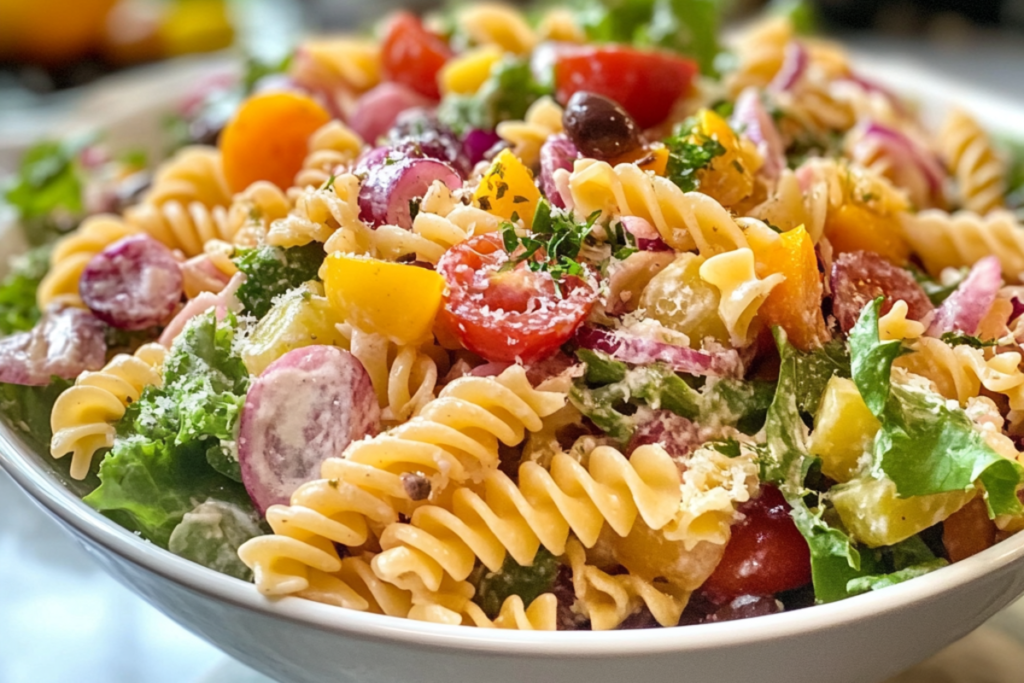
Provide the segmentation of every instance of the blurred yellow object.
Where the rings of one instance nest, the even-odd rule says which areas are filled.
[[[442,69],[439,75],[441,89],[443,93],[474,94],[487,79],[494,64],[500,60],[504,53],[500,47],[493,45],[489,45],[468,51],[449,61]]]
[[[540,193],[535,184],[532,172],[507,148],[501,152],[481,180],[480,184],[473,196],[474,205],[498,217],[512,221],[517,218],[522,220],[525,227],[529,228],[532,224],[537,205],[541,197]]]
[[[179,0],[169,6],[161,22],[158,34],[165,56],[171,56],[217,50],[228,46],[234,41],[234,30],[229,17],[227,5],[224,0]]]
[[[107,16],[118,0],[0,0],[0,58],[25,60],[54,65],[76,59],[98,46]]]

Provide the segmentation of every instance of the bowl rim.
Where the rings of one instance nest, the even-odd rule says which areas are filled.
[[[420,647],[442,647],[448,650],[503,655],[525,655],[552,658],[642,656],[670,652],[678,653],[750,645],[847,625],[903,610],[956,589],[1014,564],[1024,564],[1024,533],[1017,534],[974,556],[907,582],[827,604],[744,620],[677,627],[621,631],[537,632],[450,626],[366,613],[293,597],[269,599],[259,593],[252,584],[211,570],[145,541],[89,507],[36,460],[45,456],[34,454],[9,425],[0,422],[0,465],[31,497],[76,534],[139,567],[201,595],[253,612],[347,637]]]
[[[974,556],[901,584],[827,604],[744,620],[679,627],[620,631],[536,632],[449,626],[355,611],[295,597],[269,599],[259,593],[252,584],[220,573],[179,557],[144,540],[93,510],[60,482],[39,460],[49,455],[36,455],[13,428],[0,421],[0,466],[34,500],[74,534],[139,567],[188,590],[247,611],[345,637],[422,648],[443,648],[449,651],[510,656],[521,655],[544,658],[597,658],[693,652],[756,644],[849,625],[910,608],[1016,564],[1024,566],[1024,533],[1019,533]],[[880,61],[868,55],[854,54],[868,75],[940,106],[968,102],[985,124],[994,128],[1024,130],[1024,107],[1012,100],[945,79],[926,67]],[[14,225],[0,218],[0,240]],[[167,102],[149,103],[150,108]]]

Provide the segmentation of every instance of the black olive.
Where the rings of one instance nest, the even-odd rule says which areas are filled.
[[[617,158],[641,148],[644,143],[642,133],[633,118],[620,106],[608,98],[592,93],[581,91],[571,96],[563,115],[563,124],[567,135],[585,157],[607,160]]]

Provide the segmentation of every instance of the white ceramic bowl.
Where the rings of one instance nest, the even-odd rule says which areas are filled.
[[[251,585],[213,572],[145,542],[97,514],[78,499],[76,483],[64,477],[41,448],[37,454],[16,431],[0,423],[0,465],[113,576],[176,621],[253,668],[287,683],[447,683],[469,681],[488,683],[614,683],[640,679],[648,683],[872,683],[907,668],[957,640],[1024,593],[1024,533],[1014,537],[974,557],[910,582],[829,605],[742,621],[641,631],[532,633],[441,626],[360,613],[293,598],[271,602],[261,597]],[[1024,131],[1020,113],[1006,103],[958,88],[906,66],[886,64],[884,70],[872,70],[882,80],[897,80],[905,92],[909,83],[927,103],[972,102],[984,120],[1004,129]],[[112,128],[123,136],[152,121],[161,104],[150,100],[148,106],[112,121]],[[9,254],[16,240],[9,226],[0,226],[0,254]]]

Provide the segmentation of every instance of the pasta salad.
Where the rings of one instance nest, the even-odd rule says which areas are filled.
[[[1008,152],[965,111],[953,110],[936,130],[908,100],[863,76],[840,47],[806,34],[792,16],[768,16],[720,46],[716,16],[683,3],[588,1],[577,6],[524,13],[501,4],[470,4],[433,17],[393,14],[367,35],[309,39],[282,65],[250,69],[246,79],[203,83],[178,113],[185,143],[150,172],[138,157],[113,155],[97,141],[46,143],[30,152],[7,195],[39,247],[16,260],[0,294],[0,407],[9,422],[45,444],[89,505],[151,544],[242,580],[270,598],[296,596],[344,608],[453,625],[556,630],[665,627],[761,616],[882,589],[976,554],[1024,527],[1024,411],[1021,183]]]

